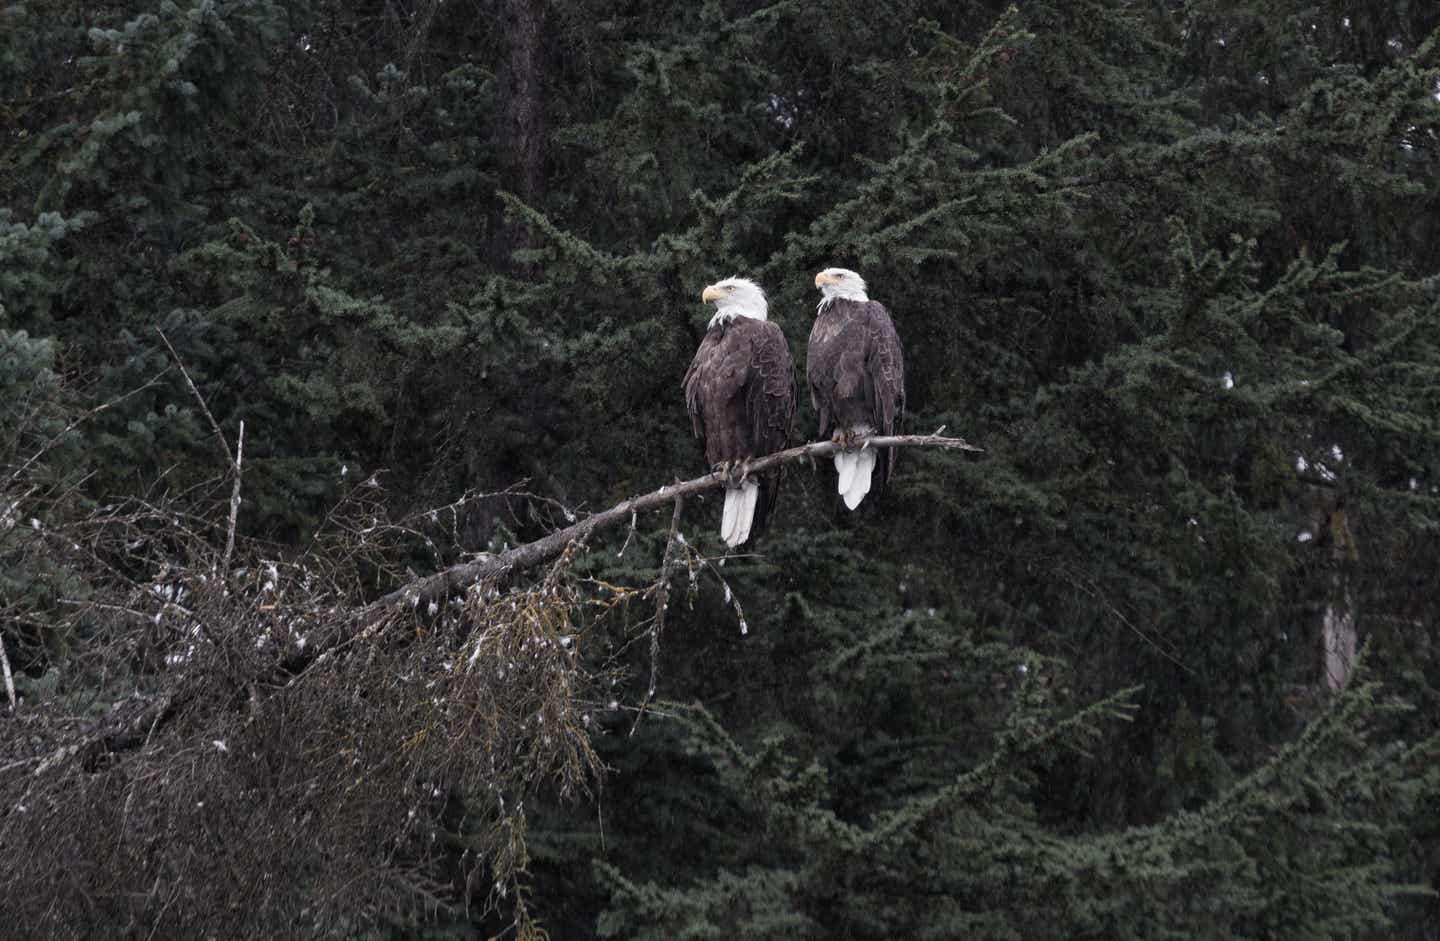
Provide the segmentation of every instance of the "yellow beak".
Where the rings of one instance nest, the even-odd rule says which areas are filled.
[[[823,284],[834,283],[837,279],[833,276],[829,275],[823,271],[816,274],[814,281],[815,287],[820,288]]]
[[[710,285],[705,288],[702,294],[702,302],[707,302],[717,301],[724,297],[725,292],[717,285]]]

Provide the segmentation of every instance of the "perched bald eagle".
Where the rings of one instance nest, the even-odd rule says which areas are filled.
[[[768,307],[764,293],[754,282],[741,278],[728,278],[705,288],[701,299],[718,307],[682,383],[695,435],[704,439],[706,458],[712,467],[726,476],[727,487],[720,532],[727,546],[736,547],[761,530],[773,509],[778,495],[778,472],[761,475],[758,480],[747,477],[745,462],[786,447],[798,396],[792,358],[783,331],[767,319]]]
[[[808,342],[807,378],[813,402],[819,415],[819,437],[829,436],[844,449],[835,451],[834,462],[838,475],[838,491],[848,509],[854,510],[869,491],[878,456],[873,449],[852,449],[851,444],[856,437],[872,434],[894,434],[896,418],[903,413],[905,403],[903,349],[887,308],[867,297],[865,281],[853,270],[829,267],[816,275],[815,283],[823,294]],[[880,465],[879,485],[883,486],[894,470],[896,449],[889,449]]]

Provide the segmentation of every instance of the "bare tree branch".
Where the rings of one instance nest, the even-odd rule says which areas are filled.
[[[721,488],[726,484],[720,474],[712,473],[691,480],[667,485],[647,494],[627,500],[554,533],[496,555],[487,555],[416,580],[353,612],[354,633],[340,633],[305,648],[305,665],[291,664],[289,684],[349,646],[360,643],[398,622],[395,615],[435,603],[437,608],[451,594],[485,579],[501,580],[560,556],[569,547],[582,542],[596,531],[625,523],[635,514],[675,504],[690,495]],[[99,756],[139,748],[156,723],[165,724],[200,691],[201,680],[188,677],[173,688],[152,698],[137,698],[132,708],[96,721],[79,745],[71,745],[49,755],[42,767],[78,754],[84,762],[94,763]],[[938,433],[929,435],[871,436],[860,440],[860,447],[915,447],[984,452],[960,438],[942,436]],[[749,462],[749,473],[759,473],[785,464],[831,455],[838,447],[832,442],[823,440],[782,451]]]
[[[596,531],[624,523],[635,513],[657,509],[684,497],[723,487],[724,479],[716,472],[691,480],[664,486],[650,493],[630,499],[539,539],[498,554],[486,554],[475,560],[453,566],[388,593],[361,612],[366,621],[400,605],[414,607],[446,597],[482,580],[506,576],[533,567],[557,556],[572,542],[584,540]],[[860,448],[920,447],[979,452],[984,450],[956,437],[944,437],[937,434],[927,435],[871,436],[860,439]],[[748,471],[753,474],[789,463],[830,455],[838,448],[834,442],[822,440],[771,454],[749,462]]]
[[[156,331],[168,349],[192,393],[210,424],[224,453],[234,478],[232,492],[226,542],[219,573],[223,579],[228,571],[234,545],[238,513],[241,502],[241,486],[244,428],[243,419],[240,423],[236,450],[232,452],[227,440],[207,404],[164,331],[156,326]]]
[[[160,328],[156,326],[156,331],[169,350],[193,394],[197,400],[218,439],[229,465],[235,469],[238,477],[238,464],[218,424],[205,401],[168,338]]]
[[[17,711],[17,698],[11,666],[5,648],[3,634],[0,634],[0,669],[3,673],[4,684],[11,713]]]
[[[241,503],[241,477],[244,441],[244,421],[240,420],[239,426],[236,452],[233,464],[234,478],[231,499],[226,543],[220,568],[220,576],[224,578],[229,571],[229,565],[234,546],[238,513]]]
[[[674,509],[656,590],[656,612],[653,619],[650,634],[650,676],[646,695],[630,732],[631,737],[639,725],[648,706],[655,696],[658,680],[658,660],[660,652],[660,637],[665,625],[669,604],[671,568],[674,564],[675,548],[680,537],[679,527],[684,505],[684,497],[677,497],[674,501]]]
[[[46,441],[44,445],[16,468],[12,472],[0,488],[7,487],[14,483],[34,464],[72,431],[104,411],[154,386],[168,371],[168,367],[143,384],[85,412],[70,422],[66,427]]]

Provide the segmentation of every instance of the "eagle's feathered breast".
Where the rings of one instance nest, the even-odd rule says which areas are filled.
[[[707,332],[687,372],[683,385],[695,435],[704,437],[707,461],[713,464],[763,455],[785,448],[795,407],[796,391],[793,363],[783,333],[775,323],[739,316],[727,324],[716,325]]]

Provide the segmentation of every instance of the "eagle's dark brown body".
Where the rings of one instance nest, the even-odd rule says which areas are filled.
[[[878,302],[834,298],[822,307],[814,322],[808,344],[807,377],[813,402],[819,415],[819,438],[828,438],[836,431],[850,431],[867,426],[875,434],[894,435],[896,419],[903,412],[905,400],[903,352],[901,343],[888,311]],[[896,449],[891,448],[879,462],[880,485],[887,481],[895,465]]]
[[[706,459],[712,465],[758,457],[786,448],[797,400],[793,361],[784,334],[775,323],[738,315],[727,323],[710,327],[682,381],[695,435],[704,438]],[[755,532],[761,529],[774,507],[778,491],[774,474],[760,475],[760,495],[755,514]]]

